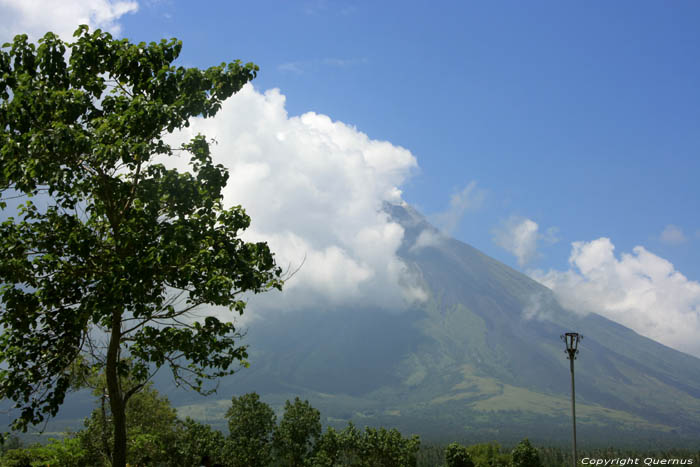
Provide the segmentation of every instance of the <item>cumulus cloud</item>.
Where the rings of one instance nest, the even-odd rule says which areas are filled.
[[[683,231],[680,227],[670,224],[664,228],[664,229],[660,235],[660,242],[670,245],[679,245],[686,242],[687,239]]]
[[[9,42],[16,34],[27,33],[34,42],[50,30],[65,40],[70,40],[77,26],[81,24],[86,24],[93,28],[100,28],[116,35],[121,31],[119,20],[124,14],[137,12],[139,4],[135,1],[113,0],[66,0],[59,2],[47,0],[0,0],[0,40]]]
[[[382,202],[401,203],[401,192],[399,188],[417,166],[416,158],[407,150],[384,141],[373,140],[353,127],[312,112],[290,118],[285,111],[285,98],[277,89],[261,93],[248,84],[240,92],[226,102],[215,119],[195,119],[189,128],[179,136],[188,138],[199,132],[219,142],[212,147],[214,161],[229,168],[230,178],[225,191],[225,202],[228,206],[241,204],[252,218],[252,225],[245,234],[245,239],[267,241],[281,266],[302,267],[287,283],[281,297],[276,293],[261,294],[250,301],[255,307],[292,309],[308,307],[320,308],[347,305],[366,305],[390,308],[401,306],[407,301],[425,299],[425,293],[396,253],[403,239],[403,228],[391,220],[382,209]],[[180,169],[187,170],[187,160],[173,159]]]
[[[557,298],[564,307],[579,313],[595,312],[624,325],[643,335],[681,351],[700,357],[700,341],[697,337],[700,333],[700,283],[689,280],[668,261],[637,245],[631,253],[623,253],[618,259],[614,253],[614,246],[608,238],[600,238],[590,242],[573,242],[569,261],[571,268],[567,271],[530,271],[531,276],[554,291]]]
[[[467,211],[479,209],[482,205],[485,197],[485,192],[477,187],[476,181],[472,181],[461,190],[453,194],[450,200],[448,209],[430,217],[433,221],[440,229],[448,234],[452,234]]]

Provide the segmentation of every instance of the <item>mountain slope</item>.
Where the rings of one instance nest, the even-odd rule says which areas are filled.
[[[700,360],[658,344],[598,315],[578,316],[561,308],[547,288],[464,243],[443,236],[409,206],[385,206],[390,216],[405,228],[404,244],[398,253],[419,276],[431,295],[426,303],[389,313],[368,309],[312,310],[285,314],[251,324],[247,337],[251,350],[251,367],[222,382],[218,395],[224,399],[204,401],[190,396],[172,395],[182,412],[214,421],[219,420],[232,395],[254,390],[275,405],[297,394],[310,399],[331,424],[384,424],[423,434],[429,438],[516,439],[526,436],[546,440],[567,440],[570,434],[570,369],[559,335],[572,330],[585,335],[576,365],[577,412],[581,437],[590,441],[658,439],[679,440],[700,439]]]

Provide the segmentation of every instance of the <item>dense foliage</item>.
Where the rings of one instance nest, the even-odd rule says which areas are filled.
[[[237,466],[259,467],[268,465],[272,459],[272,447],[273,435],[276,424],[276,417],[274,412],[268,405],[261,401],[257,393],[250,393],[237,397],[233,397],[231,405],[226,414],[228,420],[229,432],[228,444],[231,448],[231,462]]]
[[[526,438],[515,447],[511,453],[511,465],[514,467],[543,467],[538,452],[531,444],[527,438]]]
[[[232,431],[226,436],[208,426],[189,419],[182,421],[177,418],[167,398],[162,397],[153,389],[148,387],[134,396],[133,408],[127,412],[128,430],[127,463],[134,466],[182,466],[217,465],[235,467],[299,466],[328,467],[343,465],[361,467],[416,467],[419,444],[419,437],[404,438],[398,431],[366,427],[363,432],[350,423],[341,433],[330,427],[321,434],[320,413],[307,402],[298,399],[286,402],[283,416],[279,423],[275,423],[274,411],[253,393],[233,398],[231,408],[225,413]],[[85,420],[85,428],[61,440],[52,440],[46,445],[34,445],[24,449],[15,441],[13,446],[7,446],[0,461],[0,466],[58,465],[70,467],[105,466],[110,465],[107,440],[111,428],[104,415],[108,413],[101,400],[89,418]]]
[[[273,443],[277,455],[283,466],[288,467],[301,466],[308,457],[321,434],[320,412],[314,408],[306,401],[302,401],[297,397],[293,403],[286,401],[284,409],[284,414],[274,432]]]
[[[127,412],[129,426],[128,461],[131,466],[188,467],[201,465],[235,467],[242,465],[268,467],[295,465],[307,467],[468,467],[472,466],[491,467],[567,467],[571,465],[571,450],[567,447],[535,447],[525,438],[511,450],[504,449],[497,443],[462,444],[454,443],[444,446],[433,444],[421,445],[418,436],[405,437],[395,429],[365,427],[360,430],[351,423],[341,430],[328,427],[308,444],[308,449],[298,457],[291,456],[290,452],[273,448],[273,438],[283,424],[276,422],[275,412],[254,393],[234,397],[226,416],[232,430],[228,436],[206,425],[190,419],[178,420],[168,400],[148,387],[134,398],[136,409]],[[57,465],[71,467],[109,466],[108,458],[103,450],[110,448],[99,439],[109,427],[103,417],[108,411],[98,397],[97,406],[91,416],[85,420],[85,428],[60,440],[50,440],[47,444],[24,447],[18,438],[11,436],[1,448],[0,467],[8,467]],[[579,451],[580,459],[639,459],[636,465],[644,465],[647,458],[652,466],[654,460],[684,460],[685,465],[700,465],[700,451],[670,450],[620,450],[610,448]],[[315,427],[318,411],[297,397],[293,402],[287,401],[284,412],[287,416],[287,426],[299,422],[299,432],[309,433],[308,426]],[[246,458],[236,451],[247,445]],[[257,455],[253,446],[257,446],[263,455]]]
[[[49,32],[36,45],[21,34],[0,50],[0,209],[7,209],[9,200],[25,199],[0,226],[0,398],[13,400],[19,412],[13,427],[23,430],[57,413],[71,384],[77,361],[86,365],[85,371],[105,371],[114,443],[109,454],[115,466],[125,466],[127,434],[125,412],[131,399],[159,367],[168,364],[177,383],[205,393],[204,380],[230,374],[247,356],[245,348],[237,345],[238,337],[231,319],[220,320],[210,313],[188,313],[201,305],[222,306],[241,314],[246,304],[239,294],[281,288],[280,272],[266,243],[248,243],[238,236],[251,222],[241,207],[223,208],[221,191],[228,181],[228,170],[212,162],[207,141],[201,134],[180,147],[170,147],[167,135],[188,125],[191,117],[214,117],[225,100],[256,76],[257,66],[237,61],[203,70],[173,65],[183,46],[178,40],[134,44],[82,26],[75,33],[75,42],[68,43]],[[191,171],[183,173],[166,167],[162,161],[176,152],[190,155]]]
[[[445,450],[445,459],[446,467],[474,467],[474,463],[469,454],[468,448],[457,443],[450,443]]]

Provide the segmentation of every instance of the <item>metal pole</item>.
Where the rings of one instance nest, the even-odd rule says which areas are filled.
[[[571,380],[572,390],[572,409],[573,431],[573,461],[572,463],[573,467],[577,467],[577,460],[576,437],[576,428],[575,405],[575,394],[574,371],[574,359],[572,354],[570,357]]]

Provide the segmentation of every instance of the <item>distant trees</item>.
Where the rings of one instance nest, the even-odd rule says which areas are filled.
[[[508,467],[511,459],[509,453],[503,452],[500,444],[494,442],[492,443],[482,443],[469,446],[467,450],[469,454],[474,462],[475,467]]]
[[[354,466],[359,467],[389,467],[393,466],[406,467],[413,467],[417,465],[417,456],[420,445],[419,437],[415,435],[409,438],[405,438],[396,429],[391,429],[366,427],[364,431],[359,430],[350,422],[347,427],[340,432],[330,427],[323,433],[315,447],[310,463],[314,467]]]
[[[466,446],[461,445],[457,443],[452,443],[447,446],[445,450],[445,461],[447,467],[510,467],[511,463],[511,456],[508,452],[503,452],[499,444],[495,443],[483,443]]]
[[[232,398],[231,406],[226,414],[230,430],[228,437],[208,426],[189,419],[179,420],[168,400],[149,386],[135,395],[127,413],[128,435],[126,461],[133,466],[191,467],[203,464],[231,467],[266,467],[270,466],[327,467],[345,466],[364,467],[416,467],[420,442],[418,436],[404,437],[395,429],[373,428],[357,429],[351,422],[342,432],[330,427],[322,433],[319,411],[297,397],[293,402],[286,401],[282,419],[277,424],[274,411],[254,393]],[[79,432],[62,440],[52,440],[48,444],[21,448],[15,439],[12,449],[7,449],[0,459],[0,467],[21,467],[35,465],[58,465],[68,467],[93,467],[110,465],[111,428],[103,401],[98,400],[98,405]]]
[[[276,417],[274,412],[268,405],[261,401],[257,393],[250,393],[237,397],[233,397],[231,406],[226,413],[230,433],[228,439],[230,458],[235,466],[246,467],[265,467],[272,461],[272,446],[273,434],[276,424]]]
[[[361,461],[360,465],[364,467],[376,466],[381,467],[399,466],[416,467],[416,455],[420,446],[419,436],[415,435],[410,438],[404,438],[398,430],[381,428],[366,427],[364,432],[359,438],[359,457]]]
[[[511,467],[542,467],[542,463],[536,449],[532,446],[527,438],[525,438],[514,448],[511,454]]]
[[[219,431],[214,429],[209,425],[200,423],[188,418],[184,422],[180,422],[177,439],[174,445],[173,454],[170,465],[184,467],[197,466],[201,465],[203,460],[208,460],[211,465],[231,465],[228,463],[231,458],[231,450],[228,442],[224,435]]]
[[[450,443],[445,450],[445,455],[446,467],[474,467],[474,463],[469,455],[468,448],[457,443]]]
[[[360,430],[351,422],[341,430],[330,427],[322,431],[320,412],[307,401],[297,397],[292,401],[287,400],[278,423],[274,410],[255,393],[232,397],[230,407],[225,414],[229,429],[228,437],[210,426],[190,419],[180,420],[170,402],[148,385],[135,395],[127,413],[128,436],[127,462],[133,466],[191,467],[203,465],[233,467],[458,467],[540,467],[560,464],[542,462],[539,454],[526,437],[510,452],[505,451],[496,443],[485,443],[466,446],[454,442],[445,447],[428,446],[429,459],[421,453],[420,438],[415,435],[406,438],[396,429],[366,427]],[[84,429],[62,440],[52,440],[46,445],[36,445],[22,449],[16,438],[11,437],[0,458],[0,467],[20,467],[38,465],[58,465],[68,467],[93,467],[110,465],[109,448],[112,428],[108,419],[109,413],[100,397],[97,406],[85,423]]]
[[[362,432],[350,423],[342,432],[330,427],[323,433],[319,411],[297,397],[293,402],[286,401],[282,418],[275,426],[275,414],[270,407],[259,399],[258,394],[252,393],[232,398],[232,405],[226,414],[231,432],[227,440],[228,465],[252,467],[274,465],[289,467],[311,466],[316,467],[352,466],[359,467],[415,467],[420,442],[418,437],[404,438],[396,429],[374,428],[368,427]]]

